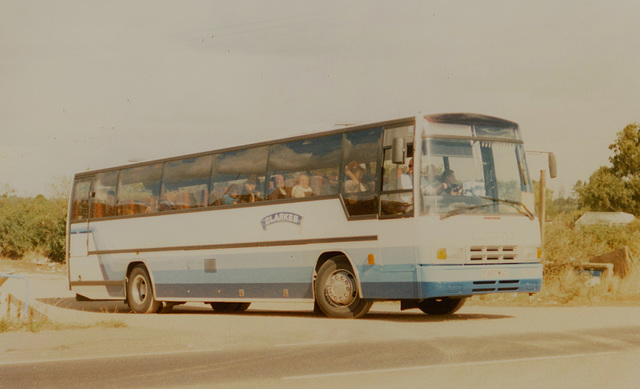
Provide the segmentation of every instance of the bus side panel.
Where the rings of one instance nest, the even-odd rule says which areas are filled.
[[[390,271],[382,271],[381,267],[371,266],[365,266],[360,268],[362,292],[363,298],[375,300],[387,300],[418,299],[418,291],[415,271],[393,271],[394,265],[389,265]]]
[[[415,247],[409,246],[404,247],[383,247],[379,249],[380,254],[375,256],[374,264],[370,265],[366,259],[368,254],[363,253],[365,260],[359,267],[359,271],[362,289],[362,295],[364,299],[383,300],[418,299],[418,287],[416,269],[414,259]]]
[[[376,228],[379,234],[379,252],[375,257],[374,263],[370,264],[365,260],[360,270],[360,274],[363,298],[377,300],[390,300],[417,299],[419,295],[416,268],[416,249],[415,242],[418,241],[419,231],[416,225],[416,218],[399,218],[397,219],[381,219],[376,221]]]
[[[245,250],[239,254],[221,250],[178,258],[155,258],[147,263],[153,278],[158,299],[194,299],[205,300],[236,299],[240,298],[251,299],[277,298],[312,299],[311,283],[313,268],[317,255],[315,251],[284,251],[280,249]]]
[[[74,292],[87,298],[99,300],[120,299],[124,298],[124,276],[115,278],[110,278],[102,258],[97,255],[89,255],[88,252],[96,250],[96,246],[93,230],[89,231],[86,230],[86,224],[82,223],[82,227],[73,226],[69,241],[69,257],[68,262],[70,289]]]

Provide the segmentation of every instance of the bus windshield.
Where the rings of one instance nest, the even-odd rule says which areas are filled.
[[[422,214],[439,214],[442,218],[464,213],[521,214],[533,218],[533,197],[531,185],[525,164],[523,148],[521,143],[495,137],[461,139],[457,137],[448,138],[438,136],[434,137],[424,137],[421,170]]]

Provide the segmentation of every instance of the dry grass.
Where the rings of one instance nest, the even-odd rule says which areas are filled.
[[[127,324],[123,321],[114,319],[102,320],[90,324],[68,323],[63,324],[49,320],[47,317],[42,316],[37,318],[32,317],[26,320],[18,319],[20,318],[0,318],[0,333],[15,331],[39,332],[43,330],[58,330],[75,329],[98,328],[126,328]]]
[[[0,333],[8,332],[13,331],[21,331],[38,332],[42,330],[49,329],[59,329],[59,326],[46,318],[41,318],[35,319],[31,318],[27,320],[24,320],[16,318],[0,318]]]

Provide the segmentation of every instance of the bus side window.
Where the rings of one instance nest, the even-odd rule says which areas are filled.
[[[210,177],[212,156],[201,156],[203,157],[191,158],[175,161],[166,162],[164,167],[161,196],[160,195],[159,211],[166,211],[176,209],[189,209],[207,206],[208,188]]]
[[[212,184],[208,202],[210,206],[227,205],[260,201],[265,198],[265,177],[268,148],[266,146],[233,151],[218,154],[213,157]]]
[[[377,215],[378,211],[378,165],[381,128],[372,128],[345,134],[344,158],[344,174],[341,180],[343,196],[347,210],[351,216]]]
[[[413,141],[414,125],[402,125],[404,126],[385,128],[383,144],[384,156],[382,171],[382,189],[380,209],[382,216],[410,216],[413,211],[413,156]],[[397,138],[404,138],[404,143],[406,146],[406,152],[404,160],[404,164],[395,164],[392,157],[393,143]]]
[[[120,173],[117,195],[117,215],[130,215],[155,212],[158,210],[158,203],[160,188],[160,180],[162,173],[162,163],[125,169],[123,169]]]
[[[337,194],[338,190],[336,178],[340,167],[342,143],[342,134],[335,134],[322,137],[299,140],[271,146],[269,164],[269,173],[270,181],[267,190],[267,199],[272,200],[291,197],[300,198],[332,194]],[[280,176],[283,181],[279,184]]]
[[[83,178],[75,181],[73,190],[72,195],[72,201],[71,220],[86,220],[89,216],[89,194],[91,187],[92,178]]]
[[[97,174],[93,190],[95,194],[91,202],[91,217],[94,218],[116,216],[116,192],[118,175],[118,171],[113,171]]]

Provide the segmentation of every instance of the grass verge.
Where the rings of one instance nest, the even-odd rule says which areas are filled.
[[[14,318],[0,318],[0,333],[15,331],[38,332],[45,330],[58,330],[75,329],[98,328],[126,328],[127,324],[123,321],[115,319],[101,320],[93,323],[85,324],[74,323],[70,324],[64,324],[52,321],[46,317],[42,316],[38,318],[30,318],[25,320]]]

